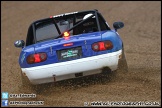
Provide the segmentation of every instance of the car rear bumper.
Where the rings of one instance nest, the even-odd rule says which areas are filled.
[[[53,82],[57,81],[71,78],[75,78],[76,77],[75,74],[83,72],[83,76],[91,75],[92,74],[101,73],[101,69],[104,67],[108,67],[113,71],[117,69],[118,65],[118,61],[120,57],[118,57],[122,54],[122,50],[121,50],[111,53],[104,54],[96,56],[89,57],[81,59],[74,60],[65,62],[57,63],[46,65],[34,67],[28,68],[21,68],[23,73],[24,74],[28,77],[32,84],[39,84],[44,83]]]

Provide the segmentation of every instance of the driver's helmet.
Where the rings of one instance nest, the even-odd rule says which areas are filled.
[[[89,13],[91,14],[87,14],[83,17],[83,21],[84,20],[94,14]],[[95,16],[94,16],[91,18],[95,18]]]
[[[88,33],[97,31],[97,29],[95,23],[96,19],[95,21],[95,16],[91,17],[87,22],[86,20],[83,24],[83,33]],[[92,13],[88,13],[90,14],[86,14],[83,18],[83,20],[84,20],[93,15]]]

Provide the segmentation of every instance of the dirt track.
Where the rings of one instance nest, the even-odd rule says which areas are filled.
[[[14,2],[2,1],[1,4],[1,48],[1,91],[3,92],[5,91],[11,93],[20,93],[19,88],[21,83],[20,74],[20,68],[18,63],[18,59],[20,51],[20,49],[14,47],[13,43],[17,40],[21,39],[25,40],[28,27],[30,23],[38,19],[49,17],[51,15],[55,15],[70,12],[91,9],[98,9],[103,15],[111,27],[112,29],[113,22],[118,21],[122,21],[125,23],[125,27],[118,31],[122,38],[124,42],[125,48],[125,52],[129,69],[129,73],[118,73],[113,76],[112,80],[104,79],[104,77],[92,76],[91,81],[87,80],[87,77],[73,80],[69,80],[70,84],[63,80],[61,83],[44,85],[41,91],[34,100],[40,101],[43,100],[44,102],[44,106],[84,106],[84,102],[101,101],[105,102],[110,101],[127,101],[136,102],[138,101],[161,102],[161,36],[161,2],[146,2],[142,1],[134,2],[112,2],[107,1],[103,2],[96,2],[84,1],[76,2],[72,1],[68,2],[63,1],[61,2]],[[25,93],[30,93],[35,92],[30,89],[23,92]],[[19,100],[33,100],[31,99],[16,99]]]

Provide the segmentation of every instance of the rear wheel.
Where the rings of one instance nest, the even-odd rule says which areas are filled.
[[[107,84],[107,82],[113,81],[116,76],[116,71],[112,71],[109,67],[104,67],[102,70],[102,74],[101,72],[102,78],[102,83]]]

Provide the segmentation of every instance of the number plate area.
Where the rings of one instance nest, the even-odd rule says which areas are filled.
[[[66,60],[78,59],[82,57],[82,47],[75,47],[73,48],[72,48],[60,50],[57,51],[57,56],[59,61],[64,61],[64,60],[68,61]]]

